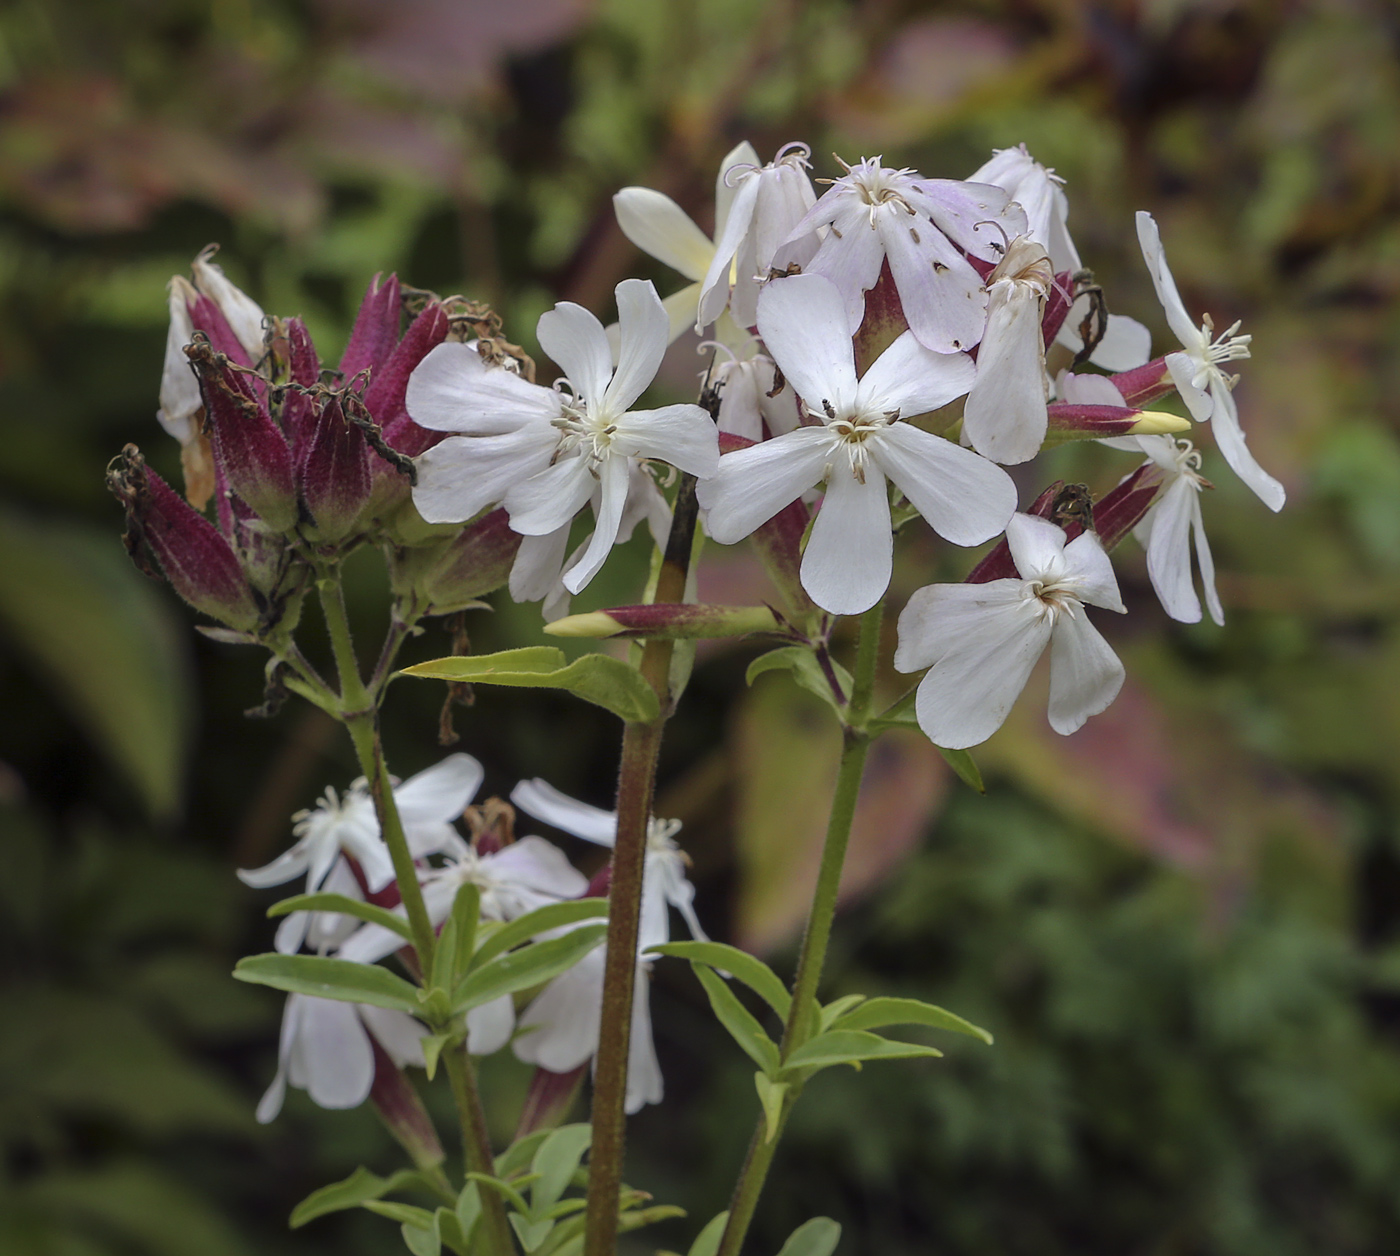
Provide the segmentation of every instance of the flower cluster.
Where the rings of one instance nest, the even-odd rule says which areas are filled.
[[[506,923],[540,907],[599,893],[558,847],[537,834],[515,838],[511,809],[498,803],[472,812],[474,835],[467,841],[455,825],[481,786],[483,771],[475,758],[459,752],[394,787],[393,794],[432,924],[440,929],[464,883],[478,888],[482,920]],[[257,1109],[263,1123],[279,1114],[288,1085],[306,1090],[318,1105],[329,1108],[355,1107],[365,1101],[383,1070],[423,1065],[423,1025],[403,1012],[293,993],[286,1000],[276,1076]],[[343,795],[329,788],[317,806],[293,816],[294,845],[265,867],[237,873],[248,886],[267,889],[306,875],[306,890],[337,893],[403,913],[388,854],[365,783],[359,779]],[[597,1049],[605,948],[598,948],[543,987],[517,1018],[514,1001],[506,994],[466,1013],[467,1050],[485,1056],[510,1045],[518,1058],[553,1073],[569,1073],[588,1063]],[[687,859],[675,842],[679,821],[652,820],[646,856],[628,1092],[629,1112],[662,1099],[662,1079],[652,1039],[648,997],[651,948],[670,940],[669,907],[676,907],[694,938],[705,939],[693,907],[694,889],[686,874]],[[275,938],[276,951],[290,955],[302,950],[371,965],[392,956],[406,945],[399,932],[334,911],[295,911],[284,916]],[[610,848],[616,836],[616,816],[568,797],[538,778],[518,784],[510,796],[519,810],[572,837]]]

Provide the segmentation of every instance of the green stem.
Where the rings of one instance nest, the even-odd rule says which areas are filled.
[[[625,1102],[643,874],[658,754],[671,704],[668,679],[675,641],[650,639],[644,647],[639,668],[658,696],[661,714],[654,721],[626,724],[622,745],[617,802],[617,834],[611,862],[608,932],[598,1051],[595,1060],[588,1198],[584,1256],[612,1256],[616,1245],[617,1221],[625,1148]],[[680,487],[653,601],[658,603],[683,601],[697,514],[694,477],[686,476]]]
[[[321,577],[317,582],[340,681],[340,718],[349,733],[372,796],[383,839],[389,851],[401,897],[411,929],[420,973],[431,973],[436,937],[423,897],[416,867],[395,801],[378,729],[378,700],[383,692],[372,694],[360,676],[339,579],[332,573]],[[493,1175],[494,1164],[474,1072],[464,1049],[445,1053],[444,1062],[458,1112],[466,1164],[470,1171]],[[492,1192],[482,1192],[482,1221],[487,1239],[487,1249],[499,1256],[512,1256],[515,1249],[501,1200]]]
[[[841,757],[817,881],[794,980],[792,1005],[781,1046],[783,1060],[811,1036],[811,1020],[833,925],[842,873],[870,741],[864,726],[869,717],[878,655],[883,609],[882,601],[862,615],[853,682]],[[737,1256],[743,1243],[786,1121],[802,1087],[794,1084],[784,1100],[777,1128],[769,1139],[766,1120],[760,1116],[731,1201],[730,1215],[716,1256]]]

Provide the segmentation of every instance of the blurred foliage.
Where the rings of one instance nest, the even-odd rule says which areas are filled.
[[[1075,237],[1118,308],[1164,330],[1132,237],[1131,210],[1153,210],[1188,304],[1255,335],[1237,398],[1259,460],[1290,487],[1288,509],[1272,518],[1207,454],[1207,515],[1229,622],[1184,628],[1161,617],[1131,544],[1119,569],[1131,616],[1109,626],[1132,678],[1119,703],[1070,740],[1050,735],[1034,692],[981,756],[990,796],[975,798],[914,738],[881,742],[861,806],[830,988],[930,997],[996,1030],[994,1049],[958,1042],[947,1060],[823,1077],[797,1116],[757,1222],[762,1252],[815,1212],[844,1222],[844,1251],[1367,1256],[1400,1242],[1400,1002],[1400,300],[1400,17],[1387,0],[514,0],[217,0],[16,0],[0,13],[0,679],[0,945],[6,1012],[0,1028],[0,1250],[22,1256],[392,1251],[393,1232],[351,1216],[286,1233],[292,1203],[360,1162],[388,1170],[395,1154],[368,1113],[321,1113],[296,1094],[276,1127],[260,1132],[248,1116],[271,1071],[277,1006],[225,977],[271,931],[230,870],[263,862],[286,840],[289,813],[356,773],[328,721],[292,706],[273,724],[243,719],[261,692],[261,659],[196,637],[174,601],[125,564],[101,469],[131,439],[163,474],[178,475],[178,453],[154,423],[169,276],[214,238],[234,279],[335,347],[372,272],[494,301],[527,349],[537,314],[561,296],[606,312],[614,283],[631,273],[680,284],[623,239],[609,197],[628,182],[664,189],[707,227],[717,159],[742,137],[766,154],[801,137],[826,175],[832,148],[956,177],[1019,140],[1067,179]],[[705,918],[719,935],[771,950],[791,937],[813,869],[830,732],[806,696],[772,675],[743,690],[744,650],[708,649],[668,738],[659,811],[685,819]],[[711,1020],[684,965],[658,966],[655,1014],[671,1100],[635,1120],[633,1178],[703,1220],[721,1208],[756,1111],[750,1071]],[[531,774],[606,806],[615,774],[615,723],[563,696],[482,693],[457,724],[497,794]],[[404,776],[435,760],[436,694],[398,686],[387,714],[391,760]],[[710,547],[701,595],[751,604],[765,592],[743,551]],[[960,578],[967,559],[914,535],[902,551],[894,602],[931,578]],[[504,605],[468,625],[478,650],[536,643],[537,610]],[[1123,460],[1100,450],[1061,449],[1045,474],[1110,486]],[[369,556],[352,570],[352,617],[368,630],[385,603]],[[587,602],[630,601],[646,557],[629,551]],[[488,1072],[507,1136],[524,1074],[505,1062]],[[691,392],[699,359],[681,342],[660,390]],[[698,1220],[656,1237],[682,1251]]]

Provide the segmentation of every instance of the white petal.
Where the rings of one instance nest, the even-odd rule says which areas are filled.
[[[1104,336],[1089,358],[1090,363],[1108,371],[1127,371],[1143,365],[1151,358],[1151,333],[1146,326],[1127,316],[1109,314]]]
[[[1240,425],[1233,395],[1228,388],[1213,384],[1214,408],[1211,424],[1220,450],[1226,461],[1244,483],[1274,512],[1281,510],[1286,501],[1286,493],[1282,485],[1260,467],[1248,448]]]
[[[1158,497],[1145,523],[1150,523],[1145,544],[1149,577],[1163,607],[1170,617],[1180,622],[1195,623],[1201,619],[1201,605],[1193,586],[1190,554],[1192,513],[1199,511],[1197,489],[1187,476],[1178,476]]]
[[[310,913],[306,936],[306,944],[311,951],[322,953],[337,948],[361,926],[355,917],[336,912],[319,911]],[[341,894],[356,900],[364,900],[362,890],[346,859],[340,859],[323,885],[323,892]]]
[[[1051,641],[1049,720],[1055,731],[1067,735],[1079,729],[1087,719],[1107,708],[1121,689],[1124,677],[1123,666],[1096,628],[1090,623],[1081,606],[1071,600],[1054,625]]]
[[[1212,619],[1217,625],[1224,626],[1224,616],[1215,582],[1215,568],[1204,528],[1199,497],[1197,493],[1195,510],[1193,514],[1193,528],[1196,552],[1206,604]]]
[[[550,982],[519,1019],[520,1032],[512,1044],[517,1058],[556,1072],[567,1072],[580,1066],[594,1054],[598,1044],[605,949],[600,947],[586,955],[572,968]]]
[[[281,954],[292,955],[300,951],[310,923],[310,912],[298,911],[289,914],[281,920],[274,936],[274,950]]]
[[[1072,374],[1062,371],[1055,381],[1058,399],[1069,404],[1126,406],[1125,400],[1116,385],[1106,376],[1089,373],[1083,374]]]
[[[1187,312],[1165,258],[1158,227],[1151,215],[1143,210],[1136,213],[1136,228],[1141,249],[1158,298],[1163,307],[1170,328],[1183,346],[1190,347],[1200,340],[1200,331]]]
[[[757,272],[766,275],[771,268],[784,266],[792,260],[805,267],[819,247],[820,239],[815,233],[796,241],[788,241],[792,230],[806,216],[816,199],[806,171],[787,163],[762,173],[753,227]]]
[[[601,463],[598,469],[600,484],[595,529],[583,554],[576,563],[566,569],[562,577],[565,587],[572,593],[577,593],[591,581],[608,557],[616,540],[630,487],[630,467],[628,458],[615,455]]]
[[[364,1023],[394,1064],[401,1068],[406,1066],[425,1067],[422,1040],[428,1033],[427,1027],[404,1012],[367,1005],[355,1005]]]
[[[873,606],[886,592],[891,577],[893,544],[885,476],[872,462],[865,466],[864,484],[855,477],[845,456],[838,453],[821,506],[814,523],[800,568],[801,585],[818,605],[833,614],[858,615]]]
[[[284,1102],[287,1083],[287,1063],[300,1028],[301,1011],[304,1000],[301,996],[290,995],[286,1001],[279,1036],[279,1059],[277,1071],[272,1082],[256,1108],[256,1120],[262,1124],[269,1123],[279,1114]]]
[[[337,953],[337,957],[355,962],[374,963],[409,945],[400,934],[376,924],[364,924],[342,943]],[[391,911],[401,919],[406,919],[406,910],[400,905]],[[441,911],[441,919],[446,917],[446,909]]]
[[[552,389],[531,383],[510,370],[486,363],[474,345],[452,341],[433,347],[409,377],[405,400],[408,411],[415,422],[428,429],[474,435],[492,435],[512,431],[530,420],[547,422],[560,414],[560,396]]]
[[[265,349],[264,326],[266,317],[261,307],[226,277],[221,267],[212,261],[213,249],[206,249],[197,256],[192,267],[195,286],[219,307],[235,336],[247,352],[252,362],[256,363],[262,358]]]
[[[978,355],[977,381],[969,393],[964,411],[964,431],[974,449],[1001,464],[1016,464],[1029,460],[1041,450],[1047,428],[1044,352],[1041,324],[1042,300],[1037,286],[1013,280],[1000,280],[991,287],[986,328]]]
[[[848,412],[858,396],[851,337],[854,329],[847,317],[846,307],[835,285],[818,274],[803,274],[767,283],[758,300],[758,328],[768,353],[812,413],[820,417],[828,401],[838,413]]]
[[[760,157],[750,142],[746,140],[736,145],[721,161],[715,187],[715,209],[716,237],[722,234],[728,222],[737,188],[729,179],[730,171],[737,166],[751,166],[758,169],[762,164]]]
[[[1197,361],[1186,352],[1174,352],[1166,356],[1165,362],[1174,385],[1195,422],[1205,422],[1211,418],[1215,408],[1214,396],[1195,382]]]
[[[911,198],[922,204],[940,231],[963,250],[985,261],[1000,261],[1006,238],[1027,234],[1028,226],[1026,214],[1004,189],[991,184],[941,179],[920,179],[915,185],[917,190]]]
[[[480,1056],[492,1054],[503,1047],[509,1042],[515,1027],[515,1014],[513,999],[507,995],[470,1009],[466,1014],[467,1036],[467,1049],[470,1054]]]
[[[911,330],[901,334],[869,368],[856,387],[859,408],[885,412],[896,411],[907,418],[937,409],[967,392],[978,378],[978,368],[966,353],[936,353],[923,345]]]
[[[628,279],[616,285],[615,295],[619,311],[620,338],[617,370],[607,387],[601,410],[612,416],[622,416],[653,381],[669,343],[670,320],[651,281]]]
[[[654,947],[666,944],[670,940],[668,899],[665,892],[666,870],[669,861],[667,855],[649,850],[646,855],[642,891],[639,907],[638,954],[643,954]]]
[[[625,188],[614,195],[613,202],[618,223],[625,236],[642,251],[659,260],[694,282],[703,276],[714,251],[714,244],[672,198],[652,189],[634,186]]]
[[[306,1088],[314,1102],[324,1108],[340,1109],[356,1107],[367,1098],[373,1081],[374,1066],[371,1046],[355,1005],[345,1002],[314,998],[308,1000],[303,1013],[299,1044],[306,1073]]]
[[[693,283],[662,299],[662,303],[669,319],[668,344],[672,343],[685,332],[693,328],[697,319],[697,313],[701,292],[701,284]],[[615,325],[608,329],[611,341]]]
[[[159,396],[160,408],[157,417],[164,429],[183,444],[191,439],[191,418],[203,406],[199,383],[184,349],[193,340],[193,327],[187,303],[198,295],[182,277],[175,276],[169,286],[169,323]]]
[[[539,777],[517,783],[510,795],[513,805],[537,819],[581,839],[611,848],[616,838],[616,815],[567,796]]]
[[[701,281],[702,292],[697,313],[697,327],[704,327],[716,319],[728,301],[732,262],[751,226],[760,184],[760,176],[755,172],[743,178],[735,190],[721,231],[717,234],[713,255]]]
[[[1006,536],[1010,552],[1019,574],[1026,581],[1062,572],[1066,535],[1063,529],[1042,518],[1022,513],[1013,514],[1006,527]]]
[[[916,715],[921,728],[936,745],[953,749],[969,748],[986,740],[1003,724],[1052,634],[1049,620],[1023,591],[1022,582],[1008,579],[983,584],[935,585],[916,591],[901,615],[895,665],[901,671],[915,670],[926,657],[935,661],[917,690]]]
[[[910,329],[924,346],[937,353],[948,354],[973,348],[981,339],[986,318],[987,298],[982,278],[933,224],[900,211],[883,213],[879,219],[879,233]]]
[[[506,495],[505,505],[510,514],[511,529],[526,535],[544,536],[567,524],[589,500],[597,484],[583,457],[571,457],[559,461],[527,479],[514,485]]]
[[[738,363],[723,376],[717,425],[718,431],[738,435],[755,442],[762,440],[763,413],[760,400],[763,389],[754,363]]]
[[[449,755],[438,763],[414,775],[393,789],[394,798],[405,827],[451,821],[457,819],[479,789],[484,777],[484,769],[473,756],[460,752]]]
[[[508,586],[511,598],[517,602],[537,601],[548,597],[558,588],[563,589],[560,580],[570,532],[570,522],[565,522],[559,529],[541,536],[523,536],[511,571]]]
[[[1097,533],[1087,530],[1065,545],[1062,555],[1066,570],[1076,581],[1075,594],[1081,601],[1120,613],[1125,613],[1126,609],[1122,601],[1110,559]]]
[[[649,978],[644,965],[638,964],[634,988],[626,1085],[625,1110],[628,1115],[636,1114],[644,1105],[661,1102],[664,1093],[663,1080],[654,1045],[649,1007]]]
[[[572,302],[560,302],[540,317],[537,327],[537,335],[541,348],[558,365],[591,410],[597,412],[602,402],[612,375],[613,358],[603,326],[591,312]]]
[[[1004,530],[1017,505],[1015,482],[998,466],[952,442],[899,421],[890,425],[870,441],[870,452],[891,479],[940,536],[958,545],[977,545]]]
[[[841,204],[834,219],[821,217],[824,196],[791,235],[789,240],[798,239],[806,224],[831,222],[832,228],[808,265],[806,273],[822,275],[835,284],[843,299],[848,325],[854,332],[863,319],[865,293],[877,282],[885,255],[885,247],[878,232],[871,225],[866,207],[858,204]]]
[[[310,843],[303,840],[294,845],[271,862],[258,869],[237,869],[236,874],[240,881],[251,888],[260,889],[282,884],[295,878],[307,869],[309,861]]]
[[[492,873],[535,892],[562,900],[581,897],[588,889],[588,879],[571,864],[562,850],[539,836],[527,835],[490,857]],[[610,813],[602,813],[614,824]],[[531,783],[522,782],[518,789]],[[584,804],[573,804],[581,808]]]
[[[826,463],[833,453],[834,441],[824,427],[800,427],[782,436],[721,456],[715,476],[698,484],[699,504],[707,510],[706,530],[719,544],[733,544],[740,541],[821,480]]]
[[[414,505],[427,523],[451,523],[467,521],[488,507],[499,504],[512,487],[549,468],[558,442],[558,433],[547,425],[532,423],[496,436],[449,438],[424,452],[414,461],[419,478],[412,492]]]
[[[633,411],[617,420],[614,447],[617,453],[663,460],[702,479],[712,477],[718,468],[719,454],[716,425],[705,410],[695,404],[677,404],[653,410]]]

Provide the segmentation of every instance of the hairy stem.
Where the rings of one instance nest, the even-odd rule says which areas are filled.
[[[661,712],[654,721],[626,724],[622,746],[617,803],[617,835],[612,858],[607,945],[599,1043],[595,1065],[585,1256],[612,1256],[616,1245],[617,1218],[625,1147],[625,1101],[643,873],[657,759],[670,706],[669,677],[674,641],[652,639],[644,647],[639,669],[657,694]],[[654,599],[655,603],[683,601],[697,513],[694,477],[686,476],[680,485]]]
[[[783,1060],[810,1037],[813,1027],[811,1022],[835,914],[840,882],[870,740],[863,726],[870,715],[883,611],[882,601],[862,615],[853,682],[842,752],[818,876],[794,980],[792,1005],[781,1046]],[[801,1088],[794,1084],[784,1100],[776,1130],[769,1139],[766,1119],[760,1116],[731,1201],[730,1214],[717,1256],[737,1256],[742,1246],[782,1132]]]

